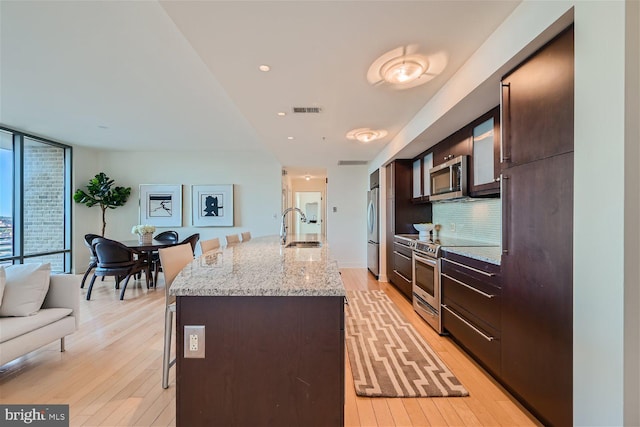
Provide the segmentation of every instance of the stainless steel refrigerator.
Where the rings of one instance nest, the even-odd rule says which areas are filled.
[[[379,214],[379,188],[374,188],[367,192],[367,237],[368,241],[367,246],[367,267],[378,279],[379,273],[379,226],[378,222]]]

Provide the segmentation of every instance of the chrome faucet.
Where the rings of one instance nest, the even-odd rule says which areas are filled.
[[[306,217],[303,211],[300,209],[296,207],[292,207],[285,209],[282,214],[282,220],[280,232],[281,242],[282,246],[286,244],[287,228],[285,221],[286,214],[292,211],[296,211],[300,213],[301,217],[301,220],[306,223],[307,221]]]

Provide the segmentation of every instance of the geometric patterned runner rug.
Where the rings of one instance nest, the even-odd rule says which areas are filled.
[[[384,292],[375,291],[347,291],[348,305],[346,305],[346,343],[357,395],[371,397],[437,397],[468,396],[468,392],[407,320],[403,316]]]

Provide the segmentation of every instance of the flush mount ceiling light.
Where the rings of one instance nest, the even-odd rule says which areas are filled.
[[[390,60],[381,67],[380,72],[381,77],[387,82],[393,84],[408,84],[419,78],[425,73],[428,68],[428,61],[424,58],[416,56],[412,57],[408,56],[403,56]]]
[[[346,137],[351,140],[356,140],[363,143],[368,143],[378,139],[380,139],[387,135],[387,130],[373,130],[369,128],[358,128],[351,131],[347,133]]]
[[[287,114],[284,112],[278,112],[277,115],[281,117],[285,116]]]
[[[442,72],[446,65],[448,56],[444,53],[437,53],[429,56],[417,52],[417,45],[408,45],[410,46],[396,48],[384,54],[373,62],[367,73],[367,79],[371,85],[375,85],[388,84],[395,88],[404,89],[414,87],[426,83]]]
[[[270,66],[266,65],[267,64],[263,64],[258,67],[260,71],[265,72],[271,71],[270,70]]]
[[[309,181],[311,179],[310,175],[306,175],[305,178],[305,180]]]

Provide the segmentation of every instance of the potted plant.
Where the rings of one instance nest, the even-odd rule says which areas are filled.
[[[99,205],[102,211],[102,235],[104,238],[106,225],[106,209],[114,209],[125,204],[129,197],[131,192],[131,187],[121,187],[119,186],[113,187],[114,180],[110,178],[104,173],[100,171],[94,178],[90,179],[89,183],[86,187],[86,192],[81,189],[77,189],[73,196],[75,202],[84,204],[88,207]]]

